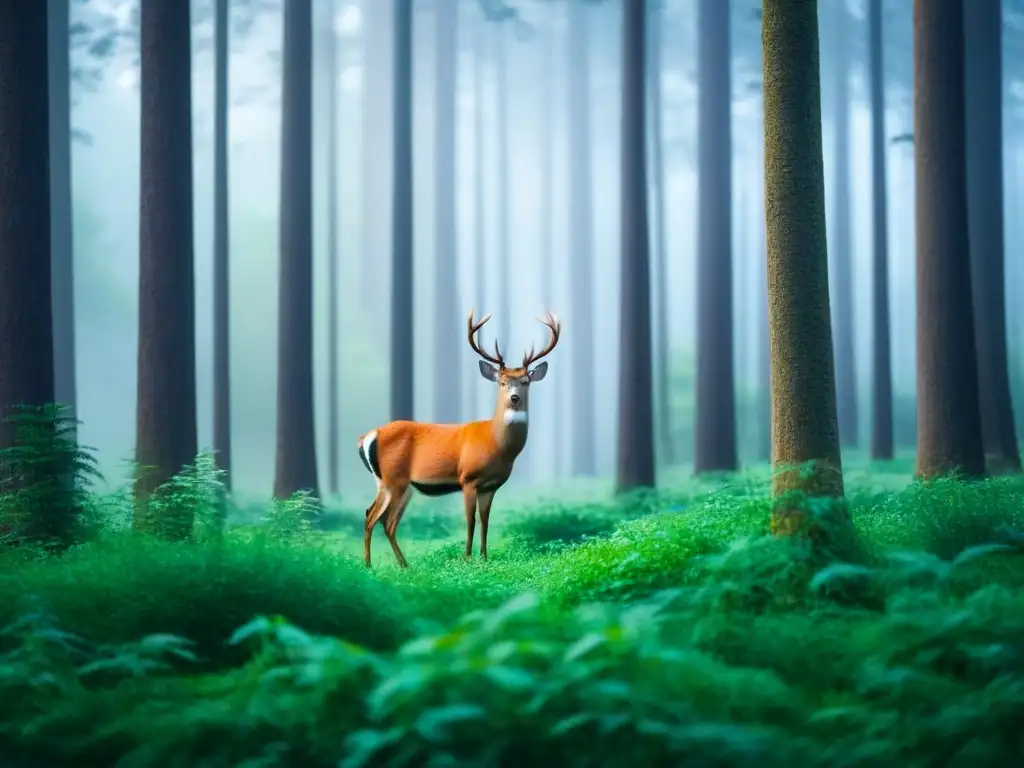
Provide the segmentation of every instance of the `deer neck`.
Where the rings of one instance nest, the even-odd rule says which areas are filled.
[[[499,402],[496,407],[494,415],[492,420],[497,441],[506,455],[516,456],[521,452],[526,442],[528,431],[528,411],[524,409],[516,409],[508,408],[505,403]]]

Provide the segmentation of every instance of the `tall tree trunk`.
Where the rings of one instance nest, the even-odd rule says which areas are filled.
[[[626,3],[623,14],[621,108],[621,181],[620,194],[621,216],[621,309],[617,489],[623,491],[638,487],[650,487],[655,485],[655,467],[653,425],[653,390],[651,350],[649,244],[646,165],[645,106],[645,31],[648,6],[647,0]]]
[[[554,148],[554,74],[556,45],[556,33],[549,21],[542,30],[542,72],[539,134],[538,138],[541,152],[540,183],[541,242],[540,247],[541,270],[540,291],[543,305],[547,311],[553,311],[554,293],[554,180],[555,153]],[[542,475],[544,467],[558,475],[560,467],[563,435],[557,424],[558,405],[562,376],[555,378],[555,387],[545,401],[552,404],[544,409],[544,423],[551,427],[547,432],[553,439],[549,444],[554,453],[549,461],[541,450],[535,453],[535,460],[542,470],[538,475]]]
[[[53,402],[55,393],[51,269],[51,229],[50,120],[48,99],[39,97],[48,89],[48,15],[46,2],[27,3],[22,0],[1,0],[0,5],[0,154],[4,166],[0,176],[0,449],[13,448],[19,436],[14,424],[7,420],[19,406],[41,407]],[[25,531],[28,535],[69,540],[72,518],[46,509],[31,522],[35,530]],[[20,481],[33,485],[47,477],[22,477]],[[62,41],[67,46],[66,29]],[[9,520],[2,521],[6,530]]]
[[[214,149],[214,223],[213,264],[213,441],[218,467],[226,472],[222,480],[229,490],[231,485],[230,352],[230,279],[228,141],[228,114],[229,0],[215,0],[215,22]]]
[[[834,291],[835,309],[835,366],[838,422],[841,444],[854,446],[859,443],[859,432],[854,334],[853,279],[852,272],[850,142],[850,101],[849,86],[850,58],[848,50],[850,29],[850,19],[846,7],[846,0],[842,0],[831,7],[833,32],[835,89],[834,127],[835,135],[834,155],[836,166],[834,181],[834,229],[832,243],[832,257],[836,283]]]
[[[399,53],[393,49],[397,42],[392,35],[398,28],[397,16],[405,0],[364,0],[362,8],[366,20],[363,41],[363,126],[361,168],[363,202],[361,219],[362,243],[360,286],[361,311],[368,320],[367,331],[371,328],[384,329],[388,324],[386,275],[388,223],[383,214],[390,202],[385,184],[393,162],[388,148],[395,142],[393,109],[398,108],[387,85],[394,82],[393,64]]]
[[[573,475],[591,476],[596,472],[594,379],[593,236],[593,225],[590,84],[590,54],[587,3],[583,0],[569,0],[568,43],[568,161],[569,206],[570,316],[573,323],[575,337],[570,345],[572,424],[571,456]]]
[[[651,147],[654,205],[654,243],[652,254],[655,289],[656,393],[655,401],[657,405],[656,430],[662,461],[669,466],[675,463],[671,393],[671,364],[672,358],[668,314],[668,281],[665,210],[666,194],[663,162],[662,82],[663,58],[662,25],[663,6],[652,10],[649,22],[649,37],[648,89],[650,97]]]
[[[487,224],[489,212],[486,203],[486,187],[485,183],[486,157],[485,145],[486,131],[484,107],[485,101],[484,81],[487,44],[488,21],[484,17],[474,29],[474,77],[473,84],[474,138],[474,247],[475,255],[474,284],[475,300],[473,304],[482,308],[486,303]],[[473,384],[469,388],[472,405],[472,419],[482,418],[486,410],[480,396],[479,375],[475,370],[471,372]]]
[[[729,28],[730,6],[726,0],[699,0],[697,7],[698,94],[698,175],[700,192],[698,196],[697,311],[697,363],[694,471],[698,474],[711,471],[731,471],[737,469],[733,341],[731,216],[731,94]]]
[[[337,95],[339,72],[337,49],[337,34],[334,27],[335,3],[331,0],[328,4],[327,27],[325,31],[327,84],[327,237],[328,321],[328,413],[327,421],[328,473],[329,493],[336,494],[340,491],[339,478],[339,370],[339,309],[338,198],[338,136]]]
[[[49,25],[48,66],[51,219],[51,275],[53,310],[53,329],[55,400],[70,408],[70,415],[75,415],[77,403],[73,249],[73,225],[71,160],[71,78],[69,48],[69,0],[47,0]]]
[[[869,28],[869,68],[872,121],[873,240],[872,295],[874,323],[872,345],[872,385],[873,401],[871,457],[876,460],[889,460],[893,458],[893,416],[889,308],[887,189],[886,160],[883,15],[882,0],[869,0],[868,14]]]
[[[312,185],[312,0],[289,0],[284,6],[284,34],[281,147],[280,256],[278,327],[277,447],[274,498],[284,499],[301,490],[319,494],[315,439],[313,390]]]
[[[196,459],[197,447],[196,399],[192,125],[191,90],[191,18],[189,4],[142,0],[140,10],[140,237],[137,408],[137,458],[140,474],[136,487],[135,529],[177,539],[190,537],[194,512],[190,504],[177,505],[172,514],[157,515],[155,506],[146,503],[150,493]]]
[[[773,494],[781,498],[793,489],[815,496],[843,496],[843,482],[837,420],[830,315],[825,216],[816,0],[764,0],[762,29],[764,81],[765,206],[767,234],[767,279],[771,361]],[[778,503],[773,510],[772,531],[778,534],[792,534],[803,528],[803,515],[787,503]]]
[[[1002,5],[1000,0],[964,0],[967,186],[972,289],[978,372],[978,384],[983,446],[989,470],[993,472],[1021,471],[1021,464],[1016,437],[1007,356],[1003,203],[1002,56]]]
[[[511,338],[511,293],[509,268],[510,248],[509,222],[511,193],[508,163],[509,155],[508,132],[508,99],[506,49],[507,25],[502,19],[495,24],[495,36],[494,57],[496,69],[496,107],[498,168],[497,172],[500,204],[498,210],[499,243],[497,256],[499,300],[497,314],[499,318],[499,333],[504,334],[506,339]]]
[[[394,105],[392,134],[393,140],[392,216],[391,383],[391,419],[408,420],[413,418],[414,401],[413,332],[413,227],[414,223],[413,194],[413,95],[412,86],[413,0],[395,0],[394,15],[393,101]]]
[[[458,289],[456,205],[456,112],[458,23],[459,17],[457,0],[438,0],[435,4],[436,31],[434,44],[436,59],[435,86],[435,178],[435,250],[434,289],[435,308],[434,359],[434,418],[439,423],[455,423],[460,420],[462,403],[460,367],[462,346],[459,342],[462,312]]]
[[[971,290],[965,160],[964,81],[964,4],[934,0],[914,0],[914,107],[916,183],[917,387],[918,446],[916,474],[925,478],[955,471],[975,477],[984,473]]]
[[[758,396],[757,426],[755,456],[758,460],[770,462],[772,458],[772,429],[770,323],[767,302],[767,259],[764,220],[762,215],[757,231],[758,238],[756,243],[754,256],[756,260],[755,273],[756,277],[755,298],[753,304],[758,322],[757,390]],[[759,196],[760,212],[764,211],[763,196]]]

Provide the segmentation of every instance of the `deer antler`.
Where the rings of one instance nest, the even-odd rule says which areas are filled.
[[[490,362],[495,364],[500,368],[504,368],[505,364],[499,349],[497,340],[495,340],[494,349],[494,355],[489,354],[482,349],[475,339],[480,330],[488,321],[491,317],[491,314],[487,314],[478,322],[474,323],[475,313],[475,309],[469,313],[467,322],[468,334],[468,341],[472,349],[481,357]]]
[[[547,346],[539,353],[535,353],[533,345],[530,349],[523,357],[522,367],[526,368],[549,354],[556,346],[559,340],[561,327],[560,322],[555,315],[550,312],[546,312],[544,317],[537,318],[539,322],[545,325],[550,331],[550,337]]]

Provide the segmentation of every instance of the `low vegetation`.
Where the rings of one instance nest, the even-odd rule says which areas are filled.
[[[362,510],[327,506],[322,530],[314,530],[303,498],[260,511],[235,510],[223,535],[215,472],[205,459],[176,484],[169,502],[193,505],[197,532],[192,543],[168,543],[131,534],[129,492],[83,496],[81,519],[88,540],[54,556],[26,543],[0,550],[0,733],[6,765],[234,766],[513,765],[900,766],[1014,764],[1024,751],[1024,480],[1006,477],[970,484],[949,480],[901,487],[891,466],[850,473],[850,503],[859,546],[847,560],[823,560],[806,542],[768,537],[767,478],[754,475],[725,480],[717,489],[684,483],[659,493],[599,502],[507,502],[494,520],[499,528],[489,562],[463,561],[461,517],[417,502],[400,529],[412,567],[401,572],[381,539],[373,572],[360,562]]]

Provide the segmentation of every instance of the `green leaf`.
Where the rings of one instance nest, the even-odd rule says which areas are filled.
[[[486,716],[485,710],[478,705],[466,704],[456,704],[442,707],[437,707],[425,710],[417,719],[415,725],[416,731],[427,740],[436,744],[447,740],[451,737],[449,730],[453,725],[474,720],[483,720]]]

